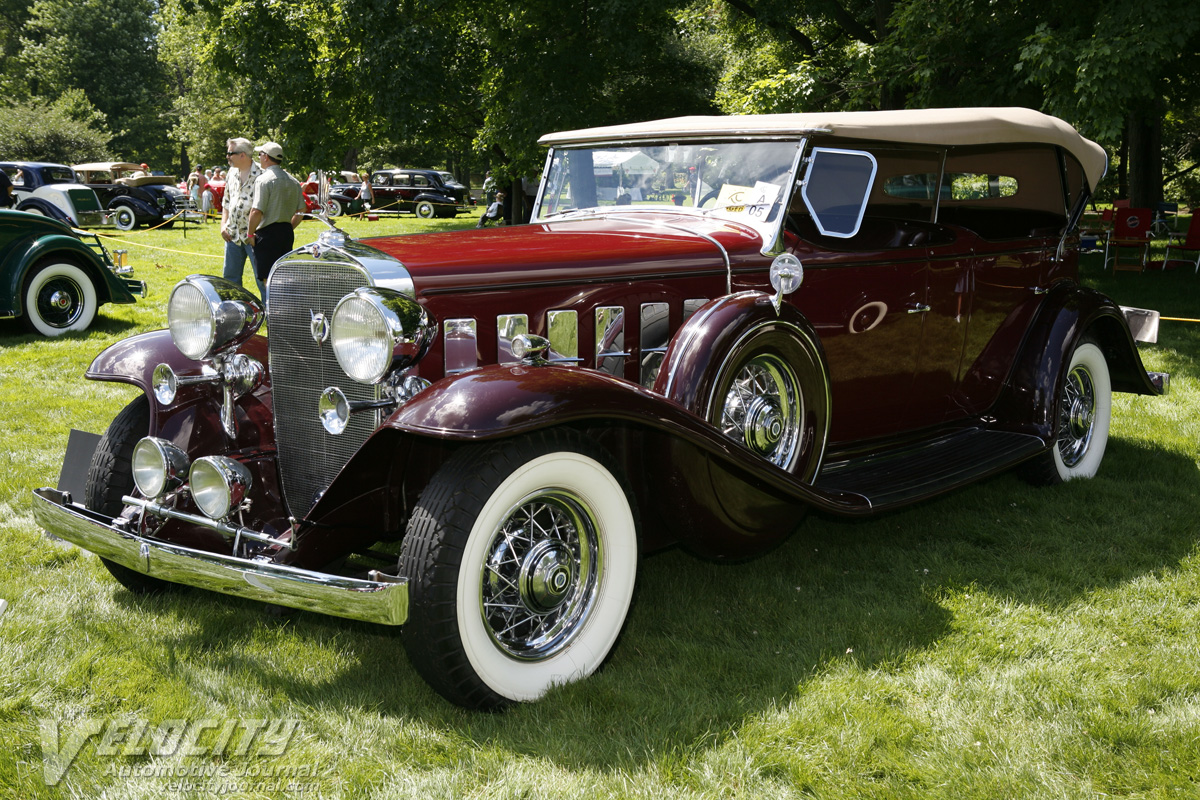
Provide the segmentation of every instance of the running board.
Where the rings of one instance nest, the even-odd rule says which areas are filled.
[[[813,487],[824,492],[849,492],[866,496],[874,510],[909,504],[950,490],[1004,470],[1044,450],[1046,443],[1036,436],[980,429],[970,429],[953,433],[903,449],[825,464]]]

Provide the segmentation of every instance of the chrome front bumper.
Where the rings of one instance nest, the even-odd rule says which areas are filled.
[[[34,518],[40,526],[51,533],[101,557],[156,578],[265,602],[340,617],[388,625],[401,625],[406,621],[408,608],[407,580],[367,580],[331,575],[279,564],[211,553],[140,536],[113,526],[112,519],[71,502],[70,494],[49,488],[34,489]]]

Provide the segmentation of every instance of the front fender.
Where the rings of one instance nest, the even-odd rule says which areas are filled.
[[[997,401],[995,416],[1006,429],[1036,435],[1048,440],[1054,433],[1056,405],[1066,366],[1081,339],[1088,335],[1098,343],[1108,363],[1114,391],[1157,396],[1161,392],[1148,377],[1128,325],[1119,307],[1104,294],[1072,283],[1060,283],[1046,297],[1030,329],[1004,389]]]
[[[870,510],[859,495],[822,492],[811,487],[728,438],[702,418],[657,393],[605,373],[577,367],[494,365],[437,382],[392,414],[372,439],[391,435],[387,432],[451,442],[473,442],[499,439],[558,426],[614,425],[653,432],[695,447],[747,481],[760,481],[782,496],[840,514],[855,514]]]
[[[264,366],[263,384],[251,394],[237,401],[238,438],[231,443],[223,432],[220,421],[221,389],[217,384],[200,384],[180,387],[174,402],[168,406],[161,405],[154,396],[152,374],[157,364],[166,363],[180,376],[200,374],[201,364],[185,356],[175,347],[168,330],[156,330],[130,337],[114,344],[97,355],[84,374],[90,380],[123,383],[138,387],[150,400],[152,434],[174,439],[192,455],[205,455],[232,449],[273,447],[274,437],[266,338],[252,335],[237,351],[253,358]]]

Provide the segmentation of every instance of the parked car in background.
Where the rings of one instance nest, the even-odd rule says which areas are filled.
[[[472,196],[468,187],[457,180],[451,172],[445,171],[439,171],[438,174],[442,178],[444,185],[452,191],[456,197],[461,197],[464,205],[477,205],[478,201],[476,197]]]
[[[334,217],[359,214],[367,208],[360,198],[361,182],[343,182],[332,184],[326,206],[327,216]]]
[[[0,318],[19,318],[29,330],[50,337],[89,328],[99,307],[107,303],[134,303],[136,296],[145,296],[146,290],[143,282],[127,277],[133,270],[117,267],[98,237],[75,230],[64,223],[45,216],[0,209]]]
[[[10,161],[0,163],[0,169],[4,170],[13,184],[13,193],[15,200],[15,209],[45,216],[75,227],[102,227],[111,225],[95,192],[87,186],[81,185],[71,167],[54,163]]]
[[[77,165],[73,168],[80,181],[96,192],[101,202],[111,215],[115,226],[122,231],[132,230],[142,225],[171,227],[176,219],[184,216],[193,221],[199,221],[199,215],[194,203],[186,193],[178,188],[176,178],[169,176],[152,174],[141,165],[129,162],[99,162]]]
[[[552,134],[531,225],[354,240],[335,229],[278,260],[268,276],[270,307],[222,278],[192,275],[173,288],[165,330],[137,335],[98,355],[86,377],[129,383],[141,392],[115,419],[95,453],[83,498],[37,489],[34,515],[44,528],[99,555],[117,580],[133,591],[157,591],[175,582],[343,617],[408,627],[402,641],[413,667],[446,699],[476,709],[538,699],[554,685],[584,678],[605,662],[626,621],[643,555],[675,545],[709,559],[736,560],[771,551],[812,511],[853,520],[911,504],[1013,468],[1038,485],[1088,478],[1100,468],[1109,434],[1112,391],[1162,395],[1169,376],[1146,372],[1122,308],[1078,282],[1076,224],[1107,165],[1105,152],[1062,121],[1027,109],[989,108],[670,119]],[[375,172],[380,187],[421,172]]]
[[[452,185],[446,183],[438,171],[421,169],[387,169],[374,171],[370,177],[375,198],[372,204],[372,210],[412,213],[423,219],[439,217],[453,217],[461,212],[471,210],[472,204],[466,188],[456,183]]]

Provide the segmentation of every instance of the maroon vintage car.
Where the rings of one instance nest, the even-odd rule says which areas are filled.
[[[642,554],[677,544],[706,558],[743,558],[772,548],[809,510],[855,518],[909,504],[1015,466],[1038,484],[1094,475],[1105,451],[1113,391],[1160,394],[1168,376],[1145,372],[1122,309],[1077,282],[1075,225],[1106,165],[1105,153],[1061,121],[1023,108],[942,110],[676,119],[554,134],[541,140],[550,147],[531,225],[353,241],[334,229],[278,261],[269,276],[269,309],[219,277],[192,276],[174,287],[166,330],[135,336],[98,355],[86,377],[133,384],[144,392],[117,417],[96,450],[82,502],[54,489],[37,490],[36,517],[50,531],[99,555],[117,579],[135,592],[157,590],[176,582],[338,616],[408,627],[403,641],[413,665],[437,691],[458,704],[483,708],[536,699],[552,685],[586,677],[606,659],[625,623]],[[271,337],[253,335],[266,319]]]

